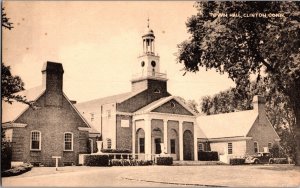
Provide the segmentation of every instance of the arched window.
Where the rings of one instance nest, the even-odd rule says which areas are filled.
[[[258,143],[256,142],[254,142],[254,152],[256,153],[260,152],[259,151]]]
[[[111,149],[111,145],[112,145],[111,139],[108,138],[107,141],[107,149]]]
[[[67,133],[64,133],[64,150],[67,151],[73,151],[73,133],[69,132],[65,132]]]
[[[30,149],[33,150],[41,150],[41,132],[39,131],[31,131],[31,140]]]
[[[269,150],[272,149],[272,143],[270,141],[268,144],[268,148]]]

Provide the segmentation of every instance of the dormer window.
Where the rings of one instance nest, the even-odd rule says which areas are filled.
[[[154,93],[158,93],[156,94],[161,93],[159,89],[155,89],[154,92]]]

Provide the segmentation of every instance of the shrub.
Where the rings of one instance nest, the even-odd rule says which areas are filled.
[[[84,158],[84,162],[83,164],[87,166],[109,166],[109,157],[106,155],[85,155]]]
[[[12,151],[12,148],[10,142],[2,141],[1,148],[1,171],[3,171],[7,170],[11,168]]]
[[[233,165],[240,165],[245,164],[245,158],[231,158],[230,160],[230,164]]]
[[[19,175],[31,170],[32,169],[32,165],[30,164],[24,163],[26,164],[23,164],[14,168],[4,171],[1,173],[2,177],[6,177]]]
[[[285,158],[276,158],[272,159],[273,161],[273,163],[278,164],[287,164],[288,162],[289,161]]]
[[[198,154],[198,160],[201,161],[217,161],[219,160],[218,156],[218,152],[214,151],[199,151]]]
[[[153,161],[151,160],[144,160],[128,159],[111,159],[110,161],[110,165],[113,166],[143,166],[152,165],[153,163]]]
[[[153,165],[153,161],[151,160],[138,160],[137,162],[138,166],[144,166]]]
[[[173,163],[173,158],[171,157],[157,157],[157,165],[172,165]]]

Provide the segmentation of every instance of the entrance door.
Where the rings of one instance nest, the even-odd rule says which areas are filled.
[[[160,154],[161,152],[161,144],[160,146],[161,142],[161,138],[155,138],[154,142],[155,140],[155,154]]]
[[[186,130],[183,135],[183,146],[184,160],[193,160],[194,154],[193,150],[194,152],[193,136],[191,131],[187,130]]]

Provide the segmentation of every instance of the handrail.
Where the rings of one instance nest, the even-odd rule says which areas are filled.
[[[132,75],[133,80],[134,79],[143,78],[149,77],[150,78],[158,78],[165,79],[167,78],[167,74],[166,73],[162,73],[158,72],[146,71],[148,72],[137,73]]]

